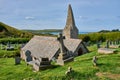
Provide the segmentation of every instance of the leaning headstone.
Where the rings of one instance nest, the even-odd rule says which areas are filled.
[[[40,69],[40,68],[39,64],[35,63],[33,66],[33,68],[35,71],[39,71]]]
[[[20,64],[20,60],[21,61],[20,57],[15,57],[15,65]]]
[[[72,71],[72,67],[68,67],[68,69],[65,73],[65,75],[67,75],[71,74],[73,70]]]
[[[92,60],[93,66],[97,66],[97,57],[95,56],[94,55]]]

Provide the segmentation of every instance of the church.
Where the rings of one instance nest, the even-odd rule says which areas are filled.
[[[68,9],[68,13],[67,17],[66,24],[62,32],[63,33],[60,33],[59,37],[55,37],[41,36],[35,36],[22,48],[21,49],[21,58],[25,60],[27,62],[39,59],[40,58],[47,58],[50,60],[48,61],[54,60],[58,61],[57,60],[59,56],[61,54],[59,53],[64,53],[72,57],[74,57],[79,56],[88,52],[88,51],[87,47],[86,47],[81,39],[78,39],[78,32],[79,32],[75,24],[75,22],[72,9],[70,4],[69,3]],[[67,56],[66,59],[68,58]]]

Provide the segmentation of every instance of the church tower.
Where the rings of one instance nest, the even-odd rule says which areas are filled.
[[[67,19],[65,27],[63,31],[63,35],[64,35],[66,39],[71,39],[69,38],[77,39],[78,37],[78,30],[75,24],[74,18],[71,5],[69,4],[68,8],[68,12]]]

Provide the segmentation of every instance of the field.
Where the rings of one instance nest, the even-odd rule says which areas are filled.
[[[90,53],[80,56],[75,58],[74,62],[66,63],[65,66],[59,66],[54,64],[51,68],[46,70],[42,70],[38,72],[33,72],[32,68],[29,64],[28,67],[24,61],[21,61],[21,64],[17,65],[14,64],[14,58],[0,58],[0,80],[120,80],[120,50],[118,47],[117,51],[119,51],[115,54],[107,55],[102,55],[98,54],[96,48],[97,50],[96,45],[94,45],[89,47]],[[93,66],[92,62],[92,58],[95,54],[96,55],[98,59],[98,63],[97,67]],[[68,75],[65,75],[65,73],[67,70],[70,65],[74,71],[70,74]]]

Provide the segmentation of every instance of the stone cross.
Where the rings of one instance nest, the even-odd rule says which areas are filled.
[[[60,49],[61,53],[64,53],[66,51],[64,50],[65,48],[64,44],[63,39],[65,39],[65,36],[62,36],[62,33],[60,33],[57,39],[59,41],[60,45]]]

